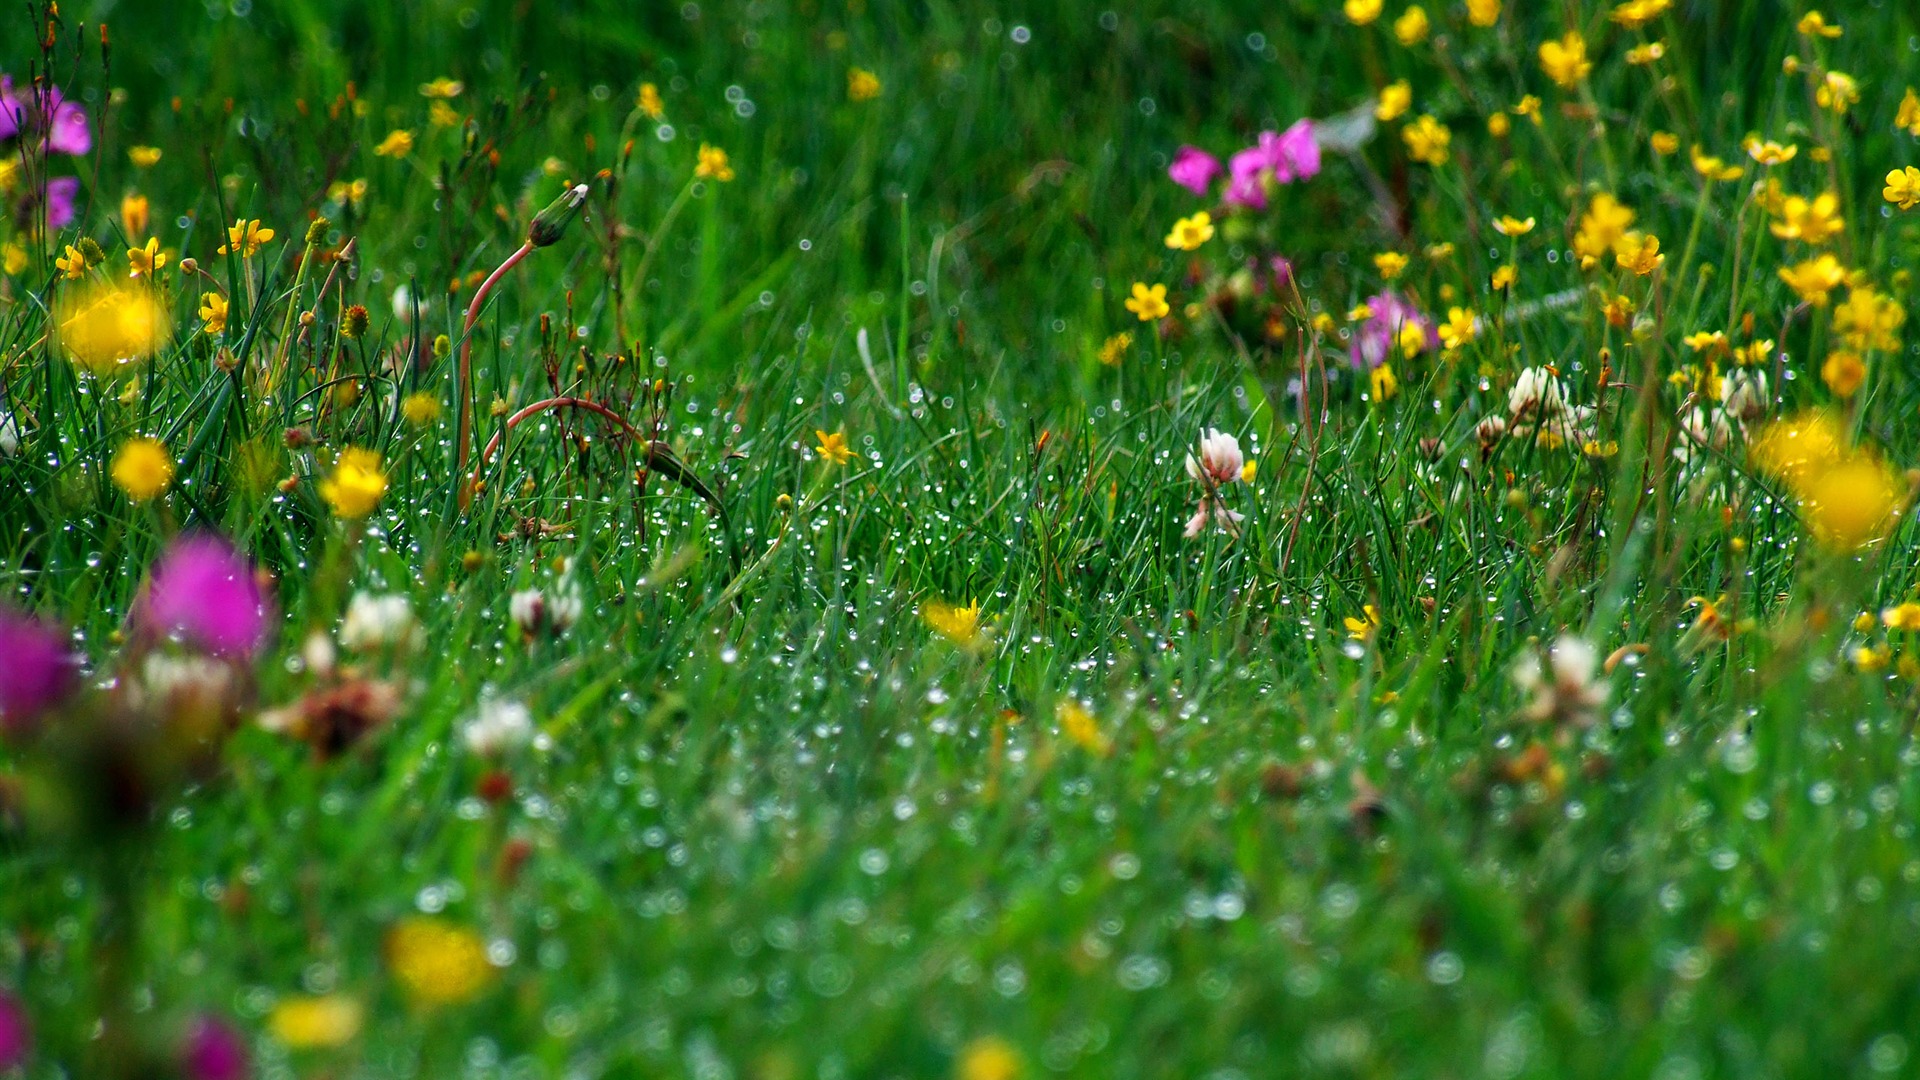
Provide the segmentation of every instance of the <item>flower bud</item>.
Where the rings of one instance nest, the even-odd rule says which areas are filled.
[[[550,204],[535,217],[529,228],[528,240],[535,247],[550,246],[560,240],[566,228],[583,204],[589,190],[584,183],[571,188]]]

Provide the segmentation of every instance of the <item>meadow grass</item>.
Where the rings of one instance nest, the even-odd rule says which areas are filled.
[[[104,5],[109,55],[84,3],[0,28],[15,86],[46,65],[93,124],[72,225],[36,231],[31,147],[12,181],[0,378],[18,446],[0,459],[0,572],[11,600],[87,658],[80,690],[0,739],[0,997],[31,1020],[24,1076],[214,1076],[179,1054],[200,1016],[238,1035],[258,1077],[1438,1076],[1684,1078],[1905,1075],[1920,1049],[1920,796],[1911,488],[1920,393],[1903,343],[1866,348],[1859,388],[1822,374],[1846,340],[1833,308],[1873,286],[1906,310],[1918,219],[1882,197],[1887,172],[1920,161],[1901,109],[1920,24],[1900,3],[1847,5],[1828,39],[1786,4],[1681,1],[1637,31],[1584,2],[1508,11],[1486,28],[1449,3],[1412,47],[1329,2],[1125,6],[826,3]],[[266,574],[273,616],[260,651],[156,679],[212,650],[154,635],[151,566],[181,535],[218,532]],[[1226,153],[1306,116],[1349,134],[1262,213],[1232,213],[1166,177],[1182,143]],[[84,371],[65,297],[110,283],[165,310],[173,330],[126,372]],[[1396,392],[1347,362],[1355,306],[1391,287],[1439,321],[1461,306],[1472,340],[1389,356]],[[1667,258],[1647,276],[1573,251],[1598,193],[1632,206]],[[1236,435],[1255,471],[1217,486],[1239,526],[1184,532],[1202,492],[1184,465],[1213,428]],[[502,276],[469,336],[462,319],[477,286],[576,183],[588,192],[562,233]],[[417,629],[359,648],[341,623],[356,595],[403,595]],[[1818,243],[1778,236],[1778,197],[1832,192],[1845,226]],[[133,436],[160,439],[173,468],[160,493],[136,502],[112,463]],[[1545,366],[1585,412],[1550,438],[1546,403],[1509,410],[1521,372]],[[169,265],[127,285],[125,194],[139,194]],[[476,440],[503,442],[470,486],[457,434],[462,346],[472,346]],[[1824,250],[1858,276],[1815,305],[1777,274]],[[378,452],[386,489],[360,514],[335,461],[348,447]],[[1790,424],[1839,434],[1831,461],[1747,451]],[[1560,88],[1536,51],[1571,28],[1585,35],[1593,70]],[[1414,162],[1403,134],[1425,114],[1452,131],[1445,163]],[[1191,254],[1162,243],[1174,221],[1209,208],[1219,232]],[[537,734],[487,745],[473,723],[524,704]],[[1141,322],[1123,305],[1134,282],[1170,286],[1168,316]],[[1606,669],[1514,677],[1585,641]],[[577,406],[506,418],[554,396],[601,402],[659,448]],[[1857,102],[1820,105],[1811,69],[1857,79]],[[1755,351],[1746,366],[1682,340],[1715,329]],[[1769,378],[1748,416],[1718,389],[1753,370]],[[54,262],[86,236],[106,255],[71,279]],[[1694,143],[1745,172],[1711,184],[1690,163]],[[1284,287],[1235,275],[1271,253],[1291,262]],[[248,256],[226,226],[255,218],[278,236]],[[1750,132],[1798,149],[1771,168],[1741,148]],[[1380,89],[1406,78],[1413,108],[1374,120]],[[702,144],[725,150],[731,179],[695,176]],[[226,327],[205,329],[203,293],[226,293]],[[1372,256],[1409,257],[1389,286]]]

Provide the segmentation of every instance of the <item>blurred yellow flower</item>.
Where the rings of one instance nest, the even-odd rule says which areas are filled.
[[[1348,20],[1355,25],[1367,25],[1378,19],[1383,9],[1383,0],[1344,0],[1343,11]]]
[[[1630,0],[1620,4],[1610,12],[1610,17],[1613,22],[1629,30],[1638,29],[1664,13],[1670,6],[1672,0]]]
[[[160,148],[149,146],[136,145],[129,148],[128,154],[131,164],[137,168],[149,168],[158,163],[162,156],[163,152]]]
[[[1821,369],[1822,380],[1832,393],[1841,398],[1851,398],[1863,383],[1867,373],[1865,363],[1857,353],[1845,350],[1837,350],[1829,354]]]
[[[1209,212],[1202,210],[1188,217],[1178,219],[1165,239],[1166,246],[1171,249],[1189,251],[1196,250],[1214,236],[1215,232]]]
[[[1804,302],[1817,307],[1828,306],[1831,291],[1843,284],[1846,278],[1846,270],[1832,254],[1823,254],[1817,257],[1780,269],[1777,274]]]
[[[1830,547],[1845,551],[1854,551],[1887,535],[1899,518],[1906,500],[1906,491],[1897,474],[1873,455],[1856,452],[1803,478],[1798,486],[1803,516],[1815,537]]]
[[[1847,74],[1837,71],[1827,71],[1816,90],[1816,105],[1838,114],[1843,114],[1861,98],[1857,81]]]
[[[1910,86],[1905,91],[1897,110],[1895,126],[1915,136],[1920,136],[1920,93]]]
[[[645,81],[639,88],[636,106],[642,114],[652,120],[658,121],[664,117],[664,104],[656,84]]]
[[[1369,388],[1372,399],[1375,403],[1383,403],[1390,400],[1398,394],[1399,382],[1390,364],[1383,364],[1371,370],[1369,377]]]
[[[876,74],[871,71],[854,66],[847,73],[847,90],[849,99],[854,102],[865,102],[879,97],[882,92],[882,84]]]
[[[1696,144],[1691,149],[1692,166],[1698,174],[1710,181],[1729,181],[1737,179],[1744,174],[1744,166],[1730,165],[1719,157],[1706,154],[1702,148]]]
[[[414,137],[411,132],[405,129],[396,129],[389,132],[373,151],[376,156],[392,158],[403,158],[410,154],[414,147]]]
[[[1503,215],[1495,220],[1493,226],[1496,231],[1503,235],[1511,237],[1517,237],[1525,235],[1533,230],[1537,225],[1535,217],[1531,216],[1525,219],[1518,219],[1508,215]]]
[[[1622,204],[1611,194],[1602,192],[1593,196],[1581,220],[1573,242],[1573,249],[1583,269],[1590,268],[1613,249],[1615,244],[1622,238],[1635,219],[1635,212]]]
[[[164,343],[170,330],[167,311],[152,289],[110,283],[63,298],[56,315],[59,340],[75,363],[99,376],[111,375],[154,354]]]
[[[1906,310],[1899,301],[1867,284],[1860,284],[1852,288],[1846,301],[1836,306],[1834,312],[1834,330],[1851,348],[1861,351],[1896,351],[1901,345],[1899,333],[1906,319]]]
[[[1407,112],[1411,104],[1411,89],[1408,81],[1401,79],[1381,89],[1374,112],[1376,119],[1382,122],[1391,122]]]
[[[1474,340],[1477,335],[1476,314],[1470,310],[1459,307],[1449,308],[1447,319],[1439,325],[1438,332],[1446,349],[1457,349]]]
[[[1659,252],[1660,242],[1656,236],[1635,231],[1626,233],[1614,244],[1614,253],[1617,265],[1641,276],[1649,275],[1664,262],[1665,256]]]
[[[137,241],[145,237],[150,225],[150,203],[146,196],[134,192],[123,196],[120,207],[122,228],[128,239]]]
[[[1848,450],[1844,434],[1836,421],[1825,412],[1810,412],[1770,423],[1760,430],[1749,445],[1749,457],[1755,467],[1797,488],[1808,477],[1838,462]]]
[[[1743,142],[1743,147],[1751,158],[1761,164],[1769,167],[1783,164],[1793,159],[1798,154],[1798,146],[1793,144],[1783,144],[1770,140],[1761,140],[1756,136],[1749,135]]]
[[[1111,742],[1100,730],[1097,720],[1091,712],[1077,701],[1069,698],[1060,701],[1056,710],[1056,717],[1063,733],[1068,739],[1088,752],[1097,756],[1104,756],[1111,751]]]
[[[141,437],[128,439],[117,450],[111,464],[111,476],[115,484],[135,503],[145,502],[164,492],[170,485],[174,475],[175,464],[165,445],[159,440]]]
[[[1679,136],[1671,132],[1657,131],[1650,138],[1651,149],[1658,155],[1667,156],[1676,153],[1680,144]]]
[[[349,520],[364,518],[378,505],[387,490],[388,479],[382,468],[382,458],[378,452],[361,448],[349,447],[342,450],[330,474],[318,484],[318,492],[336,516]]]
[[[921,605],[921,618],[932,631],[952,644],[972,650],[986,642],[986,630],[980,618],[980,608],[977,600],[963,607],[936,600]]]
[[[1517,281],[1517,268],[1509,263],[1496,268],[1490,276],[1490,287],[1495,290],[1510,290]]]
[[[1539,47],[1538,54],[1543,72],[1563,89],[1576,89],[1591,71],[1592,64],[1587,55],[1585,38],[1577,31],[1569,29],[1560,40],[1543,42]]]
[[[1844,221],[1839,212],[1839,201],[1836,193],[1830,191],[1821,194],[1810,200],[1801,196],[1788,196],[1781,200],[1770,228],[1773,234],[1781,239],[1798,240],[1814,245],[1823,244],[1844,229]]]
[[[1097,357],[1100,363],[1107,366],[1118,366],[1133,342],[1132,332],[1121,332],[1109,336],[1100,347]]]
[[[1166,317],[1171,310],[1166,300],[1166,287],[1163,283],[1150,285],[1136,281],[1132,286],[1130,298],[1124,302],[1124,306],[1142,322],[1151,322]]]
[[[269,1013],[267,1028],[279,1042],[291,1049],[317,1049],[338,1047],[350,1041],[359,1033],[364,1017],[362,1008],[357,1001],[339,994],[314,997],[296,997],[283,1000]]]
[[[1811,9],[1797,23],[1798,32],[1809,37],[1816,36],[1831,38],[1838,38],[1844,33],[1840,25],[1828,23],[1820,11]]]
[[[1394,21],[1393,30],[1396,39],[1404,46],[1410,47],[1425,40],[1430,30],[1430,21],[1424,9],[1417,4],[1407,8],[1405,12]]]
[[[816,430],[817,445],[816,450],[821,457],[830,461],[834,464],[844,466],[853,456],[853,452],[847,444],[845,436],[842,432],[829,433],[823,430]]]
[[[1436,167],[1446,164],[1450,157],[1451,132],[1432,115],[1424,113],[1402,131],[1402,137],[1413,160]]]
[[[1881,621],[1888,630],[1905,631],[1920,630],[1920,603],[1909,601],[1884,609],[1881,613]]]
[[[409,423],[417,427],[425,427],[439,418],[442,408],[441,402],[438,396],[428,391],[417,391],[406,396],[402,403],[402,414]]]
[[[444,100],[459,97],[464,91],[465,87],[463,82],[442,76],[420,85],[419,90],[422,95],[431,98]]]
[[[1019,1080],[1023,1072],[1023,1065],[1020,1056],[1011,1045],[996,1037],[976,1038],[963,1049],[956,1063],[955,1080]],[[1349,9],[1357,1],[1348,0]],[[1378,9],[1378,0],[1374,0],[1376,14]]]
[[[1388,251],[1375,254],[1371,259],[1384,280],[1394,280],[1402,273],[1408,264],[1409,260],[1403,253]]]
[[[418,1007],[428,1008],[465,1003],[476,997],[494,981],[496,971],[488,959],[484,942],[475,931],[442,919],[416,916],[404,919],[390,930],[385,943],[388,966],[407,998]]]
[[[1470,23],[1475,26],[1485,28],[1493,27],[1497,24],[1502,10],[1502,0],[1467,0],[1466,4]]]
[[[1362,617],[1358,618],[1350,616],[1342,618],[1350,639],[1369,642],[1381,625],[1380,616],[1375,605],[1368,603],[1363,606]]]
[[[735,174],[730,165],[728,156],[725,150],[703,143],[698,147],[695,177],[709,179],[722,183],[734,180]]]
[[[1665,47],[1662,42],[1656,41],[1632,47],[1626,55],[1627,63],[1632,66],[1647,66],[1663,58],[1665,54]]]

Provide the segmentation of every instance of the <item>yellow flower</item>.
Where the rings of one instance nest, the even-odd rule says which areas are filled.
[[[962,1051],[956,1063],[955,1080],[1019,1080],[1023,1072],[1023,1065],[1019,1055],[1006,1041],[993,1037],[981,1037],[970,1042]],[[1348,0],[1349,13],[1353,5],[1359,0]],[[1372,0],[1377,14],[1379,0]]]
[[[698,149],[698,158],[695,171],[696,177],[723,183],[731,181],[735,176],[726,151],[703,142]]]
[[[403,129],[394,129],[374,148],[374,154],[381,157],[402,158],[410,154],[414,147],[414,138],[410,131]]]
[[[1389,122],[1396,119],[1408,111],[1411,104],[1411,85],[1403,79],[1386,86],[1380,91],[1379,99],[1374,111],[1376,119],[1382,122]]]
[[[1476,318],[1475,313],[1470,310],[1458,307],[1449,308],[1447,319],[1439,325],[1438,332],[1446,349],[1457,349],[1473,341],[1477,335]]]
[[[1531,216],[1523,220],[1504,215],[1495,220],[1493,226],[1495,230],[1503,235],[1511,237],[1517,237],[1525,235],[1533,230],[1537,223],[1535,217]]]
[[[1103,343],[1098,353],[1098,359],[1101,364],[1112,367],[1118,366],[1126,352],[1134,342],[1132,332],[1121,332],[1109,336]]]
[[[1908,601],[1881,611],[1881,621],[1888,630],[1907,631],[1920,630],[1920,603]]]
[[[1816,89],[1816,104],[1837,114],[1843,114],[1861,98],[1857,81],[1843,72],[1828,71]]]
[[[166,265],[169,256],[160,251],[158,237],[148,239],[144,247],[128,249],[131,276],[151,276]]]
[[[1086,751],[1097,756],[1104,756],[1111,751],[1111,743],[1101,731],[1093,714],[1077,701],[1069,698],[1061,700],[1056,710],[1056,717],[1065,736]]]
[[[385,944],[388,964],[397,982],[410,1001],[423,1008],[460,1004],[474,999],[492,983],[496,972],[489,960],[483,940],[476,932],[441,919],[417,916],[403,919],[388,933]]]
[[[1811,412],[1770,423],[1760,430],[1749,446],[1749,456],[1755,467],[1797,488],[1810,476],[1838,462],[1847,451],[1845,437],[1840,427],[1832,417],[1822,412]]]
[[[1744,174],[1744,167],[1728,164],[1719,157],[1706,154],[1700,146],[1694,145],[1691,149],[1692,164],[1696,172],[1708,181],[1729,181],[1737,179]]]
[[[1733,357],[1736,363],[1742,366],[1754,366],[1764,363],[1773,352],[1776,343],[1771,339],[1758,339],[1733,350]]]
[[[1349,322],[1364,322],[1372,317],[1373,313],[1371,306],[1363,302],[1350,309],[1346,316]]]
[[[89,289],[72,298],[64,298],[56,315],[59,340],[75,363],[99,376],[112,375],[152,355],[165,342],[169,329],[168,313],[152,289],[119,285],[106,285]]]
[[[1656,236],[1635,231],[1624,234],[1614,245],[1614,253],[1617,265],[1641,276],[1649,275],[1664,262],[1665,256],[1659,252],[1660,242]]]
[[[1693,351],[1706,353],[1710,357],[1725,355],[1729,349],[1729,340],[1723,331],[1700,331],[1683,338],[1683,342]]]
[[[664,117],[664,104],[656,84],[649,82],[640,84],[636,106],[640,112],[651,120],[658,121]]]
[[[1590,268],[1613,249],[1615,244],[1622,238],[1635,219],[1635,212],[1622,204],[1611,194],[1603,192],[1597,194],[1590,200],[1588,209],[1583,215],[1573,242],[1573,248],[1583,269]]]
[[[1355,25],[1368,25],[1378,19],[1383,10],[1383,0],[1344,0],[1343,11],[1348,20]]]
[[[1394,280],[1403,272],[1409,261],[1405,255],[1398,252],[1387,251],[1375,254],[1372,260],[1384,280]]]
[[[419,90],[423,96],[436,99],[452,99],[461,95],[465,88],[463,82],[442,76],[420,85]]]
[[[328,201],[357,205],[365,199],[368,189],[368,181],[364,178],[357,178],[351,181],[335,181],[329,184],[326,194]]]
[[[124,442],[115,453],[110,470],[113,481],[134,503],[145,502],[164,492],[170,486],[175,470],[174,462],[163,442],[150,438],[132,438]]]
[[[1166,246],[1171,249],[1190,251],[1197,249],[1213,237],[1215,230],[1208,211],[1199,211],[1189,217],[1182,218],[1177,221],[1165,239]]]
[[[1678,135],[1670,132],[1660,131],[1653,133],[1650,139],[1650,146],[1655,153],[1662,156],[1667,156],[1676,153],[1680,144]]]
[[[1563,89],[1576,89],[1591,71],[1592,65],[1587,56],[1585,38],[1576,30],[1568,30],[1559,41],[1546,41],[1539,46],[1538,53],[1543,72]]]
[[[1396,38],[1403,46],[1411,47],[1426,39],[1430,29],[1430,20],[1422,6],[1412,5],[1393,23],[1393,31]]]
[[[129,239],[138,240],[145,237],[150,224],[150,205],[147,197],[136,193],[129,193],[123,197],[120,208],[123,231]]]
[[[299,997],[282,1000],[269,1014],[267,1027],[279,1042],[292,1049],[317,1049],[338,1047],[350,1041],[359,1033],[364,1017],[362,1007],[352,999],[338,994],[315,997]]]
[[[1444,241],[1428,245],[1424,250],[1424,255],[1431,261],[1440,262],[1450,258],[1455,250],[1455,245],[1451,242]],[[1443,290],[1451,286],[1443,286]]]
[[[1450,156],[1451,131],[1429,114],[1423,114],[1401,132],[1412,159],[1435,167],[1446,164]]]
[[[1166,317],[1171,311],[1166,299],[1166,286],[1162,284],[1155,284],[1151,286],[1141,282],[1135,282],[1132,287],[1130,298],[1124,302],[1124,306],[1142,322],[1150,322]]]
[[[844,466],[853,458],[853,452],[847,444],[844,433],[839,432],[829,433],[822,430],[816,430],[817,446],[817,453],[834,464]]]
[[[1761,164],[1769,167],[1785,163],[1793,159],[1798,153],[1798,146],[1793,144],[1783,144],[1770,140],[1762,140],[1750,135],[1743,142],[1743,147],[1751,158]]]
[[[1896,127],[1905,130],[1910,134],[1920,137],[1920,93],[1910,86],[1905,91],[1898,108],[1895,123]]]
[[[1636,29],[1649,23],[1667,10],[1672,0],[1629,0],[1614,8],[1610,14],[1611,21],[1629,30]]]
[[[1817,307],[1828,306],[1830,292],[1845,281],[1846,271],[1832,254],[1823,254],[1817,257],[1778,270],[1779,277],[1800,297],[1801,301]]]
[[[1517,281],[1517,268],[1509,264],[1496,268],[1490,276],[1490,287],[1496,291],[1511,289]]]
[[[1603,310],[1604,317],[1610,326],[1624,330],[1630,326],[1635,307],[1633,302],[1629,297],[1622,295],[1614,295],[1606,301]]]
[[[79,280],[89,267],[86,255],[73,245],[66,245],[64,255],[56,258],[55,265],[61,271],[64,278],[68,280]]]
[[[985,643],[987,635],[980,618],[980,608],[977,600],[964,607],[938,601],[930,601],[922,605],[920,614],[922,619],[932,631],[949,642],[966,649],[973,649]]]
[[[1900,346],[1899,332],[1906,319],[1906,311],[1900,303],[1869,285],[1861,284],[1852,289],[1847,300],[1835,307],[1834,330],[1851,348],[1862,351],[1896,351]]]
[[[433,100],[429,107],[429,120],[431,125],[437,127],[454,127],[461,123],[461,115],[444,100]]]
[[[848,72],[847,78],[848,96],[852,102],[864,102],[877,98],[882,93],[882,84],[876,74],[868,70],[853,66]]]
[[[1890,658],[1890,651],[1886,646],[1877,647],[1862,646],[1854,649],[1849,657],[1859,671],[1869,673],[1883,670],[1887,665]]]
[[[222,333],[227,324],[230,304],[218,292],[205,292],[202,296],[198,314],[204,324],[205,332],[211,335]]]
[[[1369,387],[1372,400],[1376,403],[1385,403],[1398,394],[1399,382],[1390,364],[1382,364],[1372,370],[1369,376]],[[1424,346],[1424,333],[1422,333],[1422,343]],[[1416,326],[1415,331],[1420,332]]]
[[[1535,95],[1527,94],[1509,110],[1515,115],[1528,118],[1537,126],[1542,123],[1541,114],[1541,99]]]
[[[273,240],[276,234],[272,228],[262,228],[257,220],[241,220],[227,229],[228,243],[221,246],[218,253],[224,255],[233,250],[238,250],[243,257],[250,257],[257,253],[263,245]]]
[[[337,517],[349,520],[364,518],[378,505],[387,490],[388,482],[379,452],[349,446],[341,452],[330,475],[319,483],[318,492]]]
[[[1504,138],[1510,133],[1511,123],[1506,113],[1495,113],[1487,119],[1487,129],[1489,134],[1495,138]]]
[[[1398,332],[1397,340],[1402,353],[1406,358],[1410,359],[1425,351],[1429,344],[1428,333],[1421,325],[1409,320],[1401,326]],[[1389,392],[1387,396],[1391,396],[1391,391],[1398,386],[1390,370],[1385,378],[1389,386]]]
[[[1497,24],[1502,10],[1502,0],[1467,0],[1467,8],[1469,19],[1472,25],[1484,28],[1492,27]]]
[[[158,163],[163,153],[160,148],[149,146],[136,145],[129,148],[128,154],[131,164],[137,168],[149,168]]]
[[[1843,31],[1839,25],[1827,23],[1821,12],[1817,10],[1811,10],[1798,21],[1797,28],[1800,34],[1811,37],[1818,36],[1829,38],[1839,38]]]
[[[1350,639],[1366,642],[1372,638],[1382,623],[1375,605],[1370,603],[1363,606],[1363,617],[1359,618],[1348,616],[1342,619]]]
[[[416,391],[402,400],[402,414],[408,422],[417,427],[425,427],[439,418],[442,408],[440,399],[435,394],[425,391]]]
[[[1844,551],[1856,550],[1887,535],[1901,514],[1906,494],[1899,477],[1878,458],[1856,452],[1825,468],[1817,470],[1803,480],[1799,491],[1802,513],[1814,536],[1829,547]]]
[[[24,248],[18,242],[8,242],[0,253],[0,267],[9,276],[16,276],[25,271],[29,264],[29,258]]]
[[[1865,363],[1857,353],[1845,350],[1836,350],[1829,355],[1821,369],[1822,380],[1833,394],[1843,399],[1852,397],[1863,383],[1867,373]]]
[[[1883,195],[1886,201],[1895,205],[1904,210],[1912,209],[1916,204],[1920,204],[1920,169],[1913,166],[1907,166],[1900,169],[1893,170],[1886,174]]]
[[[1789,196],[1780,201],[1775,220],[1770,227],[1773,234],[1781,239],[1799,240],[1815,245],[1823,244],[1844,228],[1844,221],[1838,212],[1839,204],[1837,195],[1832,192],[1825,192],[1811,200],[1798,196]]]
[[[1665,47],[1662,42],[1656,41],[1631,48],[1626,55],[1627,64],[1634,66],[1647,66],[1663,58],[1665,54]]]

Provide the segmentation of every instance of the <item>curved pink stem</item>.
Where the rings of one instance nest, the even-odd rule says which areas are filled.
[[[470,359],[473,332],[486,298],[504,274],[535,249],[535,245],[530,239],[504,260],[477,289],[465,316],[458,370],[462,398],[458,420],[456,475],[465,474],[471,451],[473,391]],[[464,511],[471,502],[472,487],[469,483],[459,491],[459,507]]]

